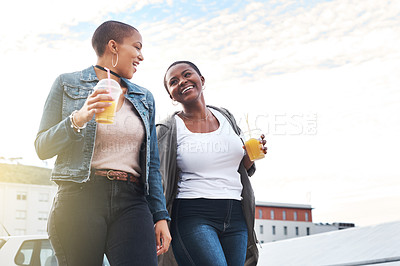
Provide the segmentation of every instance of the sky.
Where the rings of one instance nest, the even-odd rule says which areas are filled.
[[[200,69],[206,81],[205,98],[207,104],[224,107],[230,110],[247,136],[266,135],[268,153],[265,159],[256,162],[257,173],[251,178],[257,201],[308,204],[313,207],[313,221],[319,223],[348,222],[363,226],[400,220],[400,154],[400,0],[330,0],[267,0],[263,1],[209,0],[186,1],[164,0],[85,1],[24,0],[8,2],[0,17],[0,70],[3,75],[1,89],[2,99],[1,112],[0,155],[5,163],[11,158],[22,157],[19,163],[51,167],[55,160],[41,161],[37,158],[33,145],[39,125],[44,103],[53,82],[60,74],[84,69],[96,63],[96,57],[91,45],[91,37],[95,29],[106,20],[118,20],[136,27],[142,35],[144,59],[131,81],[151,90],[156,100],[156,120],[162,119],[175,110],[163,86],[163,77],[166,69],[173,61],[186,60],[194,62]]]

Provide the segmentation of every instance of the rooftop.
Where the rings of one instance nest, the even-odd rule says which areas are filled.
[[[260,259],[258,265],[266,266],[279,265],[289,266],[294,265],[298,266],[305,265],[309,266],[318,265],[342,266],[357,265],[380,265],[385,266],[400,265],[400,251],[399,247],[400,239],[400,221],[364,227],[356,227],[348,229],[323,233],[262,244],[262,248],[259,249],[260,253]]]
[[[273,207],[290,208],[307,209],[312,209],[311,205],[301,204],[284,203],[272,202],[268,202],[256,201],[256,206],[269,207]]]
[[[9,183],[31,184],[40,185],[55,185],[55,183],[50,181],[51,169],[47,168],[32,166],[17,164],[10,164],[0,163],[0,182]]]

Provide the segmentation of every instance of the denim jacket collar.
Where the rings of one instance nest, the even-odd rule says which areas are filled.
[[[81,81],[88,82],[94,81],[98,81],[99,80],[96,74],[93,66],[91,66],[81,71],[81,75],[80,77]]]
[[[121,78],[121,80],[125,82],[128,86],[128,94],[139,94],[144,95],[145,93],[143,89],[139,86],[135,84],[130,82],[129,80],[125,78]]]
[[[94,69],[94,66],[91,66],[81,71],[81,75],[80,77],[81,81],[86,82],[99,81],[99,80]],[[135,84],[131,83],[128,79],[122,77],[121,79],[126,85],[127,83],[128,90],[128,94],[139,94],[144,95],[145,93],[145,91],[140,87]]]

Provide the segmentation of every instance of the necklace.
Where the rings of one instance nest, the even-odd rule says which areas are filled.
[[[111,74],[119,78],[121,78],[121,76],[113,71],[110,70],[110,74]],[[98,65],[95,65],[95,67],[106,72],[108,71],[105,69],[105,68]]]
[[[207,120],[207,119],[210,115],[211,111],[208,110],[208,108],[206,108],[206,116],[203,118],[195,119],[188,117],[190,116],[185,115],[183,111],[180,112],[180,114],[181,114],[183,118],[193,121],[202,121]]]

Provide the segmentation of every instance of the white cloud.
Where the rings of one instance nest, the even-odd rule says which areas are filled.
[[[35,1],[11,1],[7,3],[6,11],[0,18],[1,25],[10,25],[9,27],[1,26],[0,35],[1,40],[10,40],[7,42],[2,42],[0,45],[1,50],[14,50],[16,43],[20,45],[18,50],[30,49],[34,46],[39,46],[45,40],[44,35],[56,34],[68,39],[77,34],[70,30],[70,27],[87,22],[97,25],[104,21],[104,19],[111,16],[128,10],[137,11],[148,5],[164,3],[164,0],[116,0],[111,2],[106,0],[86,1],[75,0],[65,1],[39,0]],[[170,3],[173,1],[166,1]]]
[[[367,1],[365,5],[361,5],[355,2],[334,1],[322,3],[307,11],[301,10],[284,13],[269,11],[267,17],[264,10],[268,10],[269,3],[252,3],[243,11],[236,13],[222,12],[219,16],[209,19],[190,20],[189,18],[170,24],[157,24],[157,36],[152,39],[151,35],[147,40],[151,43],[164,39],[163,48],[165,59],[188,57],[197,59],[201,62],[211,62],[207,65],[215,65],[215,61],[224,68],[225,75],[221,78],[220,73],[216,79],[227,79],[236,78],[238,74],[246,73],[251,76],[255,73],[259,79],[261,74],[264,78],[276,73],[301,71],[307,68],[334,67],[346,64],[358,64],[372,59],[377,60],[400,55],[396,42],[400,37],[398,20],[392,20],[396,13],[392,12],[383,13],[382,10],[394,10],[394,2]],[[264,4],[264,8],[259,7]]]

